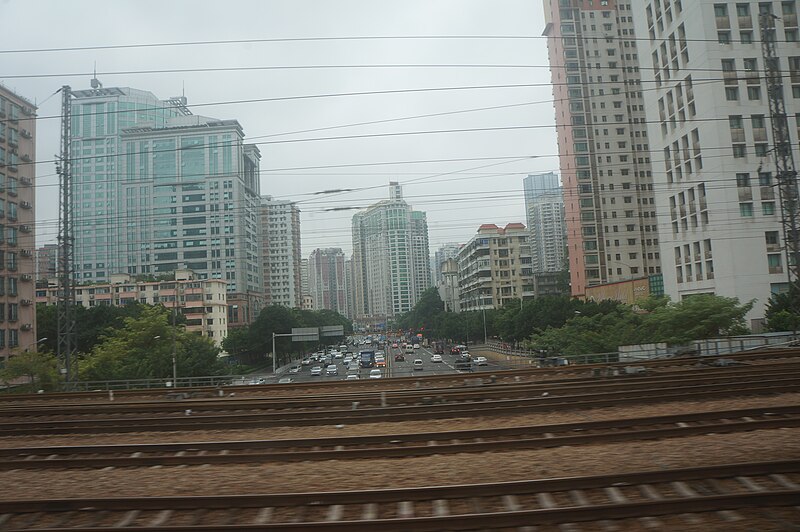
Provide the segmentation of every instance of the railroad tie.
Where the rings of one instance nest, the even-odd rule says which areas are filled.
[[[629,501],[618,487],[612,486],[603,489],[613,503],[622,504],[628,503]],[[639,520],[645,528],[662,528],[662,523],[658,519],[651,517],[644,517],[639,519]]]
[[[591,504],[585,494],[582,490],[571,490],[569,493],[575,503],[582,506],[587,506]]]
[[[149,524],[150,527],[157,527],[165,525],[168,520],[173,514],[173,510],[166,509],[159,512],[155,517]]]
[[[516,496],[514,495],[503,495],[503,502],[505,506],[508,511],[517,511],[521,510],[521,506]]]
[[[782,474],[774,474],[769,477],[783,487],[790,490],[796,490],[800,489],[800,485],[793,482],[784,475]]]
[[[730,510],[724,510],[715,512],[724,520],[730,522],[743,520],[744,519],[741,515],[734,511]],[[713,488],[712,489],[719,494],[726,494],[727,490],[720,484],[718,480],[711,478],[713,479],[708,479],[704,482]]]
[[[436,517],[443,517],[449,515],[449,507],[447,499],[435,499],[433,502],[433,515]]]
[[[368,503],[364,505],[362,516],[362,520],[374,520],[378,518],[378,503]]]
[[[138,458],[142,456],[142,452],[135,452],[130,455],[131,458]]]
[[[414,508],[413,501],[400,501],[398,504],[398,517],[402,519],[403,518],[414,518]]]
[[[695,498],[699,496],[699,494],[687,484],[681,481],[676,481],[671,483],[671,485],[681,496],[689,498]],[[702,520],[699,516],[692,514],[681,514],[682,518],[691,524],[698,524],[702,522]]]
[[[551,493],[546,492],[537,493],[537,500],[540,506],[545,509],[549,509],[556,508],[557,505]]]
[[[12,515],[13,514],[0,514],[0,526],[4,525],[6,523],[11,519]]]
[[[749,477],[744,476],[740,476],[735,479],[751,491],[756,492],[764,491],[767,489],[759,485],[754,480]]]
[[[256,525],[269,523],[272,519],[274,508],[272,507],[265,507],[260,509],[254,520],[253,524],[257,524]]]
[[[123,528],[128,527],[136,520],[140,513],[140,510],[130,510],[124,514],[122,518],[113,526],[116,528]]]
[[[330,505],[326,520],[329,521],[341,521],[344,511],[344,506],[340,504]]]

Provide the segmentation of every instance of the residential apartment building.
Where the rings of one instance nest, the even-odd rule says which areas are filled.
[[[457,257],[459,249],[461,248],[462,244],[458,243],[446,243],[439,247],[439,248],[434,254],[431,267],[433,278],[433,282],[435,286],[439,286],[444,281],[443,276],[443,264],[449,259]]]
[[[775,27],[775,43],[783,85],[783,93],[795,161],[799,161],[798,142],[800,103],[800,43],[796,1],[725,1],[650,0],[633,3],[643,71],[643,82],[651,89],[644,93],[645,106],[654,112],[649,117],[649,140],[659,160],[654,166],[655,199],[659,217],[661,255],[664,260],[664,291],[675,300],[703,292],[738,298],[743,302],[756,301],[747,317],[755,331],[760,328],[770,294],[788,289],[786,262],[783,252],[780,200],[776,184],[770,109],[761,44],[760,13],[767,13]]]
[[[661,272],[649,142],[639,65],[638,51],[631,6],[637,2],[612,0],[544,0],[546,25],[544,34],[547,38],[555,105],[561,176],[565,208],[571,289],[574,296],[583,296],[586,287]]]
[[[314,310],[329,309],[345,315],[347,306],[345,255],[341,248],[327,248],[323,249],[317,249],[312,252],[308,260],[309,290],[313,303]]]
[[[35,240],[35,192],[34,188],[36,151],[35,135],[36,123],[36,107],[27,99],[0,85],[0,357],[6,358],[20,350],[36,349],[36,315],[33,303],[34,295],[35,262],[34,258]]]
[[[397,316],[412,309],[423,292],[431,286],[427,221],[425,213],[413,210],[403,199],[401,186],[392,181],[389,185],[390,199],[382,201],[354,215],[352,222],[353,250],[354,319],[361,321],[378,321]]]
[[[269,196],[263,196],[260,205],[260,219],[262,234],[262,267],[267,305],[276,305],[299,309],[302,305],[302,269],[300,223],[300,212],[296,203],[285,200],[277,200]]]
[[[75,269],[78,283],[107,282],[112,274],[125,273],[135,276],[156,277],[182,269],[192,269],[199,279],[216,279],[225,281],[231,306],[228,322],[232,326],[250,323],[264,305],[258,220],[260,154],[256,146],[244,144],[244,134],[239,122],[191,115],[184,97],[161,101],[149,92],[128,88],[98,88],[73,92],[72,109],[73,116],[72,137],[73,152],[80,162],[73,164],[75,233]]]
[[[532,262],[528,231],[523,223],[510,223],[502,228],[494,224],[484,224],[480,226],[475,236],[460,249],[457,259],[458,269],[459,304],[460,310],[465,311],[500,308],[513,299],[524,299],[534,297]]]
[[[531,235],[530,243],[533,262],[532,266],[533,272],[558,272],[566,269],[566,232],[563,195],[557,174],[552,172],[543,174],[529,175],[523,180],[528,227]]]
[[[36,250],[36,272],[35,279],[39,280],[57,277],[58,267],[58,244],[46,244]]]
[[[221,347],[221,342],[228,335],[227,319],[228,311],[226,283],[219,279],[202,279],[190,270],[179,269],[175,271],[175,280],[150,282],[138,281],[128,274],[113,274],[109,282],[76,286],[75,293],[76,303],[87,308],[98,306],[122,306],[134,303],[153,305],[162,305],[186,316],[186,330],[212,339],[217,346]],[[50,284],[40,283],[36,290],[36,303],[51,305],[57,304],[59,287],[55,279]]]
[[[308,269],[309,263],[307,258],[302,258],[300,262],[300,291],[303,296],[310,294],[309,289],[309,273]]]

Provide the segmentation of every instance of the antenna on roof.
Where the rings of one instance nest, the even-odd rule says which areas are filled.
[[[92,88],[95,89],[102,88],[102,83],[97,79],[96,72],[96,60],[94,64],[93,77],[90,83]]]

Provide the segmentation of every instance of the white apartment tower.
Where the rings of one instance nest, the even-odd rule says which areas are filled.
[[[582,296],[587,286],[620,281],[660,272],[657,229],[653,191],[650,151],[642,85],[640,79],[638,51],[631,6],[640,1],[594,0],[545,0],[546,35],[552,75],[561,176],[564,197],[571,287],[573,296]]]
[[[296,203],[286,200],[277,200],[269,196],[262,196],[260,206],[260,219],[263,242],[262,269],[264,273],[266,304],[284,306],[292,308],[300,308],[302,304],[302,268],[299,208]]]
[[[797,148],[800,111],[800,49],[796,1],[730,1],[649,0],[633,3],[639,46],[642,65],[646,107],[654,112],[649,118],[649,142],[658,162],[653,166],[664,274],[664,291],[675,300],[702,293],[739,298],[741,302],[757,301],[748,316],[751,326],[758,331],[771,293],[788,289],[786,259],[782,253],[781,211],[774,171],[773,144],[767,86],[765,82],[759,14],[775,15],[777,53],[784,83],[783,96],[788,117],[795,161],[800,161]]]
[[[532,261],[532,268],[534,273],[547,272],[557,272],[565,269],[566,255],[566,233],[563,196],[558,177],[554,172],[544,174],[528,175],[523,181],[525,197],[527,220],[531,238],[530,242]]]
[[[403,199],[401,186],[393,182],[390,186],[390,199],[382,201],[354,215],[352,223],[353,249],[352,272],[353,276],[354,318],[390,318],[411,310],[423,292],[431,286],[427,223],[425,213],[413,210]]]

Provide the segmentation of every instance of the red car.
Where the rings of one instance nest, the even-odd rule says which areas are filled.
[[[394,359],[396,361],[405,361],[405,358],[403,353],[401,352],[397,352],[399,353],[395,354]]]

